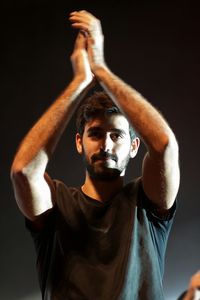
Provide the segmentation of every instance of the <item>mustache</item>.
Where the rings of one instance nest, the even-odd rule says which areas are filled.
[[[93,154],[91,158],[92,162],[93,162],[104,159],[111,159],[115,161],[116,163],[117,161],[117,156],[114,154],[113,154],[106,152],[102,151],[96,154]]]

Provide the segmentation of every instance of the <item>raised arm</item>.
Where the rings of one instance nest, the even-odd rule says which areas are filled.
[[[64,91],[29,131],[22,142],[15,156],[11,169],[11,177],[17,202],[20,209],[27,218],[33,221],[39,216],[52,208],[55,202],[54,189],[51,178],[45,173],[46,166],[55,148],[57,143],[61,136],[75,109],[92,81],[93,76],[90,70],[87,53],[85,49],[85,38],[83,34],[79,33],[76,40],[74,50],[71,57],[74,73],[74,77],[71,82]]]
[[[178,191],[179,183],[179,173],[178,146],[174,134],[161,114],[138,92],[114,74],[111,71],[106,64],[104,58],[103,44],[104,38],[102,32],[100,21],[91,14],[85,11],[71,13],[70,18],[73,27],[84,30],[88,33],[87,46],[91,69],[98,81],[111,97],[118,106],[141,137],[147,148],[147,152],[144,159],[143,163],[142,180],[144,191],[151,201],[153,205],[161,215],[166,213],[167,210],[172,206]]]

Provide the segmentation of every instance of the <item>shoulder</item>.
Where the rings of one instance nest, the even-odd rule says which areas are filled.
[[[52,209],[50,209],[36,218],[36,220],[32,221],[26,219],[26,226],[33,235],[37,234],[37,233],[46,231],[48,229],[52,228],[54,225],[56,220],[61,217],[67,221],[76,209],[76,208],[78,204],[77,198],[80,197],[80,193],[78,188],[72,187],[67,186],[63,181],[55,179],[52,180],[52,185],[54,189],[55,195],[55,204]]]
[[[66,185],[63,181],[57,179],[53,179],[53,183],[55,191],[56,197],[56,202],[58,205],[61,200],[62,202],[64,198],[65,200],[79,197],[81,193],[80,192],[80,188],[78,187],[74,187]]]

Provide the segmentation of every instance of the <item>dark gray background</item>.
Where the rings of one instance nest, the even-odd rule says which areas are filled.
[[[68,19],[69,11],[87,9],[101,19],[105,38],[105,52],[107,64],[119,76],[138,90],[163,113],[176,134],[180,147],[181,185],[178,197],[178,209],[174,225],[170,237],[167,252],[164,285],[167,300],[174,300],[187,286],[190,276],[200,268],[199,254],[200,250],[199,225],[200,225],[199,193],[199,121],[200,107],[199,102],[200,24],[198,7],[191,1],[163,1],[159,0],[115,1],[75,1],[59,0],[52,2],[45,0],[15,0],[1,3],[0,33],[1,87],[0,91],[1,99],[0,119],[1,123],[1,141],[0,154],[1,165],[0,196],[1,200],[0,221],[1,238],[0,253],[0,300],[31,300],[40,299],[35,266],[35,253],[31,239],[24,227],[24,220],[16,205],[9,177],[9,170],[14,154],[21,139],[37,119],[65,87],[72,77],[72,70],[69,58],[73,48],[76,31],[71,28]],[[75,152],[74,141],[74,125],[73,120],[62,138],[50,163],[48,169],[51,176],[61,179],[69,184],[81,184],[84,175],[81,160]],[[129,166],[126,179],[139,175],[144,148],[143,146],[138,156]]]

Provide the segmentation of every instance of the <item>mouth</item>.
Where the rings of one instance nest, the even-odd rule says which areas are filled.
[[[106,153],[102,155],[102,154],[93,155],[92,160],[93,162],[100,161],[107,161],[111,160],[117,162],[117,157],[115,155]]]
[[[116,161],[110,158],[101,158],[103,159],[99,159],[94,162],[97,163],[103,163],[107,164],[113,162],[114,162]]]

